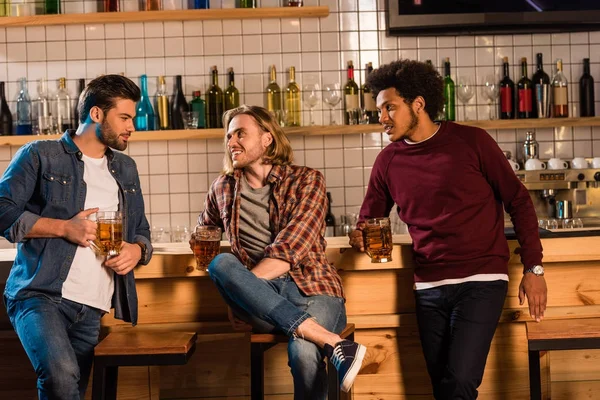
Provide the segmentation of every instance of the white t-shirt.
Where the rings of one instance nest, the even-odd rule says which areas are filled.
[[[104,257],[97,257],[91,247],[84,247],[78,246],[68,276],[62,287],[62,296],[72,301],[94,307],[107,312],[110,311],[114,289],[113,274],[112,270],[103,266]],[[82,160],[84,164],[84,178],[87,188],[85,203],[85,209],[98,207],[100,211],[117,211],[119,206],[118,191],[118,184],[108,170],[108,165],[106,156],[100,159],[95,159],[83,155]]]

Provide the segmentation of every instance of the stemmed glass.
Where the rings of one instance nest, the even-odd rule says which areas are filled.
[[[324,89],[323,98],[324,102],[330,107],[330,125],[338,125],[334,119],[333,110],[338,103],[339,104],[341,100],[341,96],[340,83],[330,83],[324,85]]]
[[[305,104],[309,105],[310,115],[310,126],[315,125],[313,114],[313,108],[318,104],[319,100],[319,96],[320,88],[318,83],[314,83],[310,84],[305,84],[303,87],[303,97]]]
[[[464,112],[464,120],[467,121],[468,119],[466,112],[466,105],[473,97],[475,93],[475,87],[473,82],[473,78],[470,76],[459,76],[458,81],[456,87],[456,91],[457,97],[462,104],[463,102]]]
[[[499,95],[499,81],[495,75],[491,74],[485,76],[482,83],[482,91],[483,97],[487,99],[489,110],[489,120],[492,120],[496,118],[496,114],[495,112],[496,108],[495,103]]]

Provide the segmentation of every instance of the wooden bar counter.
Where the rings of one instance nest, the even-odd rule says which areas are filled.
[[[103,320],[104,333],[110,330],[127,329],[195,331],[199,333],[196,353],[186,366],[121,368],[119,374],[119,399],[249,399],[250,347],[247,335],[231,331],[226,314],[226,307],[206,273],[196,270],[194,258],[186,244],[158,244],[151,264],[135,270],[139,299],[139,325],[134,328],[107,315]],[[392,263],[375,264],[365,255],[348,248],[347,238],[329,238],[327,254],[342,276],[347,299],[348,321],[356,324],[356,340],[368,347],[367,355],[354,387],[354,400],[421,400],[433,398],[419,341],[414,310],[413,285],[413,264],[409,236],[396,234]],[[580,317],[600,317],[600,236],[542,239],[549,297],[546,319],[568,320]],[[518,287],[522,274],[517,242],[511,240],[510,280],[504,311],[492,345],[479,399],[527,399],[529,394],[527,342],[524,321],[531,321],[526,307],[519,306]],[[541,358],[544,398],[572,400],[600,398],[600,376],[599,349],[544,353]],[[0,308],[0,399],[35,399],[35,376],[5,314],[5,309]],[[279,345],[265,355],[265,392],[270,400],[291,400],[293,395],[285,345]],[[10,267],[10,255],[6,253],[0,265],[0,286],[2,290]]]

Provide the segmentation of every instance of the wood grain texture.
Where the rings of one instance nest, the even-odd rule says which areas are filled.
[[[95,349],[95,356],[126,355],[143,355],[178,354],[187,354],[195,343],[197,334],[195,333],[171,331],[167,332],[146,332],[142,330],[130,330],[132,331],[112,332],[97,345]]]
[[[528,341],[555,339],[567,339],[590,338],[600,338],[600,318],[588,318],[586,319],[570,319],[567,324],[561,320],[544,321],[544,323],[526,322]]]

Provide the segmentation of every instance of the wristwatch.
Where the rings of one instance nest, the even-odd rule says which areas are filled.
[[[534,265],[533,267],[528,269],[523,272],[526,273],[530,272],[537,276],[544,276],[544,269],[542,265]]]
[[[141,253],[140,262],[143,262],[146,258],[147,250],[147,246],[142,242],[138,242],[134,243],[141,247]]]

